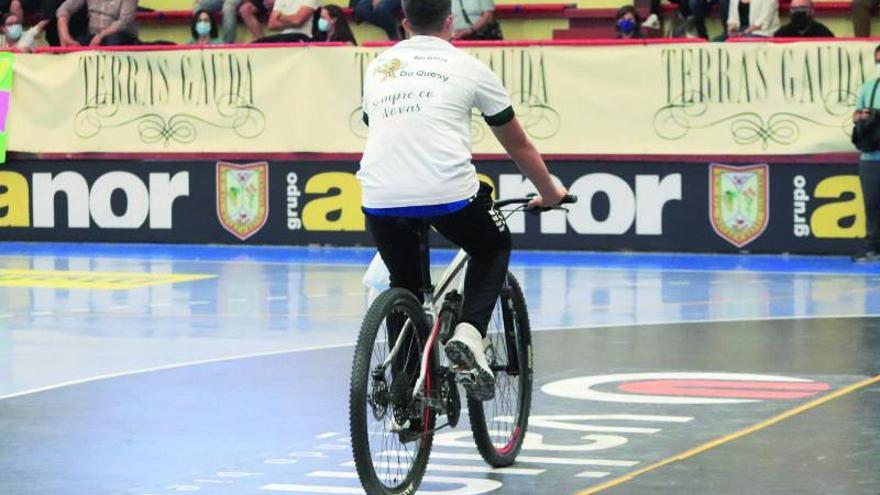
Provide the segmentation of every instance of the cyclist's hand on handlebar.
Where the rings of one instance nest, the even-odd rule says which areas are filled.
[[[546,191],[542,194],[534,197],[528,204],[528,209],[532,209],[549,208],[558,205],[568,193],[566,188],[558,184],[554,183],[554,189],[550,191]]]

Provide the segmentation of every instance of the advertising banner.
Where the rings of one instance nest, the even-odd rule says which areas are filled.
[[[351,162],[219,162],[33,161],[10,163],[0,170],[0,234],[4,239],[27,241],[77,241],[355,246],[371,244],[361,208],[360,186],[354,174],[358,165]],[[795,253],[852,253],[866,232],[863,201],[855,164],[757,164],[734,166],[717,163],[623,163],[559,161],[549,163],[552,172],[580,201],[567,210],[535,215],[516,211],[507,220],[516,249],[605,250]],[[501,198],[523,196],[532,191],[530,184],[510,162],[478,162],[482,180],[490,183]]]
[[[469,48],[469,52],[492,68],[505,83],[524,128],[543,153],[558,154],[782,155],[854,151],[849,139],[853,106],[861,85],[875,76],[874,43],[842,40],[838,42],[689,44],[613,46],[548,46]],[[312,47],[299,48],[221,49],[144,52],[81,52],[58,55],[16,55],[16,81],[10,112],[10,149],[23,152],[246,153],[303,152],[356,153],[363,151],[367,129],[362,121],[362,80],[369,63],[382,52],[382,48]],[[472,117],[472,140],[475,153],[502,153],[480,115]],[[387,78],[406,77],[436,81],[442,73],[418,73],[391,61],[381,67]],[[394,115],[394,101],[369,102],[371,106]]]

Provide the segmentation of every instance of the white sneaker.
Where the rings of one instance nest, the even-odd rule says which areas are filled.
[[[474,326],[468,323],[460,323],[456,326],[453,337],[445,344],[445,352],[450,361],[455,365],[454,369],[469,395],[475,399],[483,401],[493,399],[495,392],[495,380],[486,356],[485,351],[487,346],[479,332]]]
[[[652,13],[642,24],[642,27],[647,29],[658,30],[660,29],[660,24],[659,19],[657,15]]]

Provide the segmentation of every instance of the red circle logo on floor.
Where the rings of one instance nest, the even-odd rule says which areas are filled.
[[[829,384],[801,378],[769,375],[726,373],[676,372],[656,372],[587,376],[556,381],[543,386],[542,391],[550,395],[575,399],[608,402],[654,404],[723,404],[744,403],[769,400],[795,400],[808,398],[831,389]]]

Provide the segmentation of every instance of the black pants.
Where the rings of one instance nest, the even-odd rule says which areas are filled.
[[[424,285],[420,265],[419,249],[417,233],[418,223],[425,220],[450,241],[464,249],[471,257],[465,277],[463,306],[461,320],[473,324],[484,336],[506,276],[511,248],[510,232],[499,213],[493,209],[490,186],[483,185],[475,199],[466,207],[454,213],[422,219],[376,216],[367,214],[367,225],[382,258],[389,270],[391,286],[406,288],[421,298],[421,289]]]
[[[135,36],[125,31],[119,31],[109,35],[102,39],[101,46],[130,46],[139,45],[140,43],[139,39]],[[94,35],[86,34],[76,39],[83,46],[88,46],[94,37]]]
[[[42,20],[51,20],[45,29],[47,42],[52,46],[60,46],[60,41],[57,29],[57,23],[56,12],[64,0],[40,0],[40,15]],[[85,5],[68,18],[68,28],[70,34],[75,40],[88,33],[88,13]]]
[[[282,33],[268,36],[254,40],[253,43],[285,43],[306,42],[310,42],[311,38],[301,33]]]
[[[880,252],[880,161],[860,161],[858,170],[862,188],[865,207],[866,225],[867,229],[866,242],[866,249]]]

